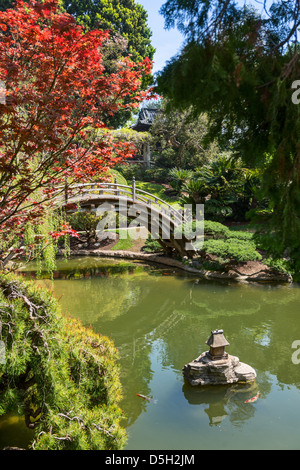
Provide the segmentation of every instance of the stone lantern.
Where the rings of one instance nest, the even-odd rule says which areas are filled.
[[[210,350],[204,352],[197,358],[185,365],[182,370],[185,379],[193,386],[204,385],[216,385],[238,383],[249,383],[254,381],[256,377],[256,371],[249,365],[239,361],[237,356],[230,355],[225,351],[225,347],[229,345],[229,344],[223,334],[223,330],[213,330],[209,338],[205,343],[210,346]]]
[[[223,330],[221,329],[222,330],[215,329],[217,330],[211,331],[211,335],[207,341],[206,342],[207,345],[210,346],[209,355],[212,360],[228,359],[228,353],[225,352],[225,346],[227,346],[230,344],[226,339],[223,334]]]

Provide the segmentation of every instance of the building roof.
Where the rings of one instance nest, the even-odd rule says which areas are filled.
[[[159,110],[156,108],[142,108],[139,113],[138,119],[136,123],[132,127],[132,129],[137,131],[140,132],[144,132],[148,131],[152,124],[156,115]]]

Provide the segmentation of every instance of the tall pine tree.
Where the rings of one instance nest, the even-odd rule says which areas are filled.
[[[167,28],[177,26],[186,36],[186,42],[180,54],[172,59],[158,77],[158,90],[178,107],[193,107],[195,114],[207,113],[211,119],[210,138],[218,137],[219,141],[230,143],[237,157],[242,157],[249,166],[261,168],[264,174],[263,195],[270,200],[270,216],[265,232],[269,241],[268,247],[274,255],[281,256],[283,252],[288,253],[295,262],[296,270],[300,271],[300,251],[299,247],[300,229],[300,149],[299,140],[300,122],[299,118],[300,106],[297,102],[297,82],[300,77],[300,53],[298,31],[300,23],[300,6],[298,0],[291,0],[274,2],[267,11],[267,5],[256,4],[259,11],[250,6],[240,6],[231,0],[168,0],[160,11],[165,15]]]

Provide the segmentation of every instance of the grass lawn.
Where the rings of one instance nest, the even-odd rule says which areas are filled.
[[[140,189],[149,193],[163,200],[174,207],[175,208],[180,208],[180,205],[178,201],[165,194],[165,190],[164,186],[156,183],[144,182],[140,181],[136,181],[136,188]]]
[[[122,230],[122,236],[112,248],[112,250],[126,250],[124,251],[131,249],[134,243],[134,241],[127,230],[128,229],[126,229],[120,229],[116,230],[116,233],[120,234],[121,230]],[[126,238],[124,238],[124,234],[126,231]]]

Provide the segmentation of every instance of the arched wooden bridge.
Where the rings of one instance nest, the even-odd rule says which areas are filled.
[[[103,211],[103,206],[106,211],[111,210],[125,215],[130,219],[138,219],[139,225],[145,226],[152,235],[157,234],[159,242],[166,251],[176,251],[182,256],[190,256],[190,252],[186,248],[188,242],[183,235],[180,239],[175,233],[176,228],[186,221],[183,210],[176,209],[165,201],[150,193],[137,188],[133,178],[132,186],[129,186],[116,183],[89,183],[73,185],[66,191],[61,193],[56,198],[56,205],[66,208],[67,212],[71,212],[77,210],[91,210],[97,212]]]

